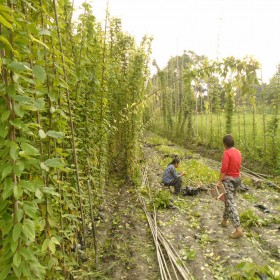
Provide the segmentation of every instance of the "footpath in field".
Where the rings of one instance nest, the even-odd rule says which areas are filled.
[[[137,194],[136,187],[124,181],[116,181],[114,185],[107,186],[105,193],[105,203],[99,213],[99,219],[97,222],[97,238],[100,258],[98,268],[100,271],[100,275],[95,274],[95,279],[106,280],[112,279],[125,280],[156,280],[160,279],[154,246],[149,228]]]
[[[187,176],[183,177],[183,186],[188,185],[194,187],[205,186],[210,183],[216,183],[220,164],[212,160],[201,157],[175,145],[164,139],[152,134],[147,134],[143,148],[149,186],[142,186],[142,194],[149,193],[150,201],[158,208],[157,215],[158,227],[173,246],[178,252],[195,279],[280,279],[280,214],[280,200],[279,191],[264,182],[258,182],[258,186],[254,186],[255,178],[248,174],[243,172],[243,183],[250,189],[237,194],[236,200],[243,228],[245,232],[245,237],[237,240],[231,240],[228,236],[233,230],[233,226],[223,229],[220,225],[223,209],[223,202],[212,200],[207,192],[201,192],[194,196],[178,196],[171,195],[175,208],[165,208],[166,204],[170,197],[169,191],[159,183],[166,164],[167,165],[175,154],[182,159],[179,171],[185,171]],[[146,198],[148,204],[149,199]]]

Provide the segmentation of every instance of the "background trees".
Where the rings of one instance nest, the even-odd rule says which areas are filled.
[[[242,150],[248,164],[250,160],[252,164],[259,162],[263,166],[270,166],[276,173],[279,168],[279,150],[276,146],[280,138],[278,126],[279,114],[279,76],[278,72],[271,80],[269,85],[264,85],[257,78],[256,71],[260,66],[253,58],[247,57],[241,60],[233,57],[228,57],[218,61],[210,61],[205,57],[199,56],[192,52],[185,52],[182,56],[171,58],[165,68],[159,69],[157,74],[152,79],[151,93],[160,84],[160,93],[158,92],[151,98],[150,107],[156,113],[151,124],[151,129],[180,142],[188,141],[197,145],[201,144],[212,149],[219,149],[222,136],[227,133],[232,133],[235,137],[238,147]],[[147,118],[152,114],[147,112]],[[162,82],[165,76],[165,83]]]

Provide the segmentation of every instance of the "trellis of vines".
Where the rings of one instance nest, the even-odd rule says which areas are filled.
[[[270,166],[271,172],[279,172],[279,145],[280,135],[278,127],[279,113],[279,71],[271,80],[269,85],[265,85],[257,77],[256,71],[260,68],[259,63],[254,59],[250,57],[239,59],[232,57],[225,58],[220,61],[210,61],[206,56],[199,56],[190,51],[178,57],[171,58],[165,68],[159,69],[157,74],[152,78],[150,90],[151,94],[150,107],[155,113],[149,128],[180,142],[187,140],[197,145],[202,145],[211,150],[221,148],[221,140],[224,134],[231,133],[235,136],[237,146],[241,149],[247,161],[252,163],[260,163],[264,166]],[[147,110],[147,119],[152,116],[152,112]]]
[[[134,106],[135,102],[144,98],[150,50],[150,39],[145,37],[138,47],[133,38],[122,31],[120,21],[106,16],[105,29],[96,20],[89,4],[83,4],[84,10],[77,24],[72,22],[73,7],[71,1],[21,0],[7,0],[0,3],[0,66],[1,70],[0,91],[0,279],[70,279],[72,273],[79,268],[79,257],[76,246],[79,241],[86,248],[95,248],[95,261],[91,266],[96,268],[98,244],[94,231],[94,213],[102,201],[102,196],[109,172],[113,170],[112,162],[116,164],[118,174],[132,178],[136,175],[139,150],[138,139],[141,132],[141,124],[142,106]]]

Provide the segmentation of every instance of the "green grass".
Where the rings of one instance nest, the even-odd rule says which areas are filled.
[[[264,145],[264,136],[263,117],[260,113],[255,115],[256,130],[256,134],[253,133],[253,113],[245,113],[245,122],[244,121],[244,115],[241,114],[238,122],[238,115],[236,112],[233,116],[232,125],[232,134],[234,135],[237,145],[242,146],[246,144],[252,147],[255,140],[256,144],[256,147],[262,149]],[[221,144],[221,140],[226,132],[226,120],[224,112],[222,115],[212,114],[212,125],[211,127],[210,116],[205,114],[200,114],[194,117],[193,124],[194,122],[194,130],[197,135],[202,139],[204,143],[210,140],[211,136],[211,128],[212,130],[213,141],[216,147]],[[265,123],[267,132],[268,124],[272,119],[273,115],[266,115],[266,121]],[[280,134],[279,129],[276,138],[280,141]],[[266,132],[267,141],[271,141],[271,138]]]
[[[279,126],[275,135],[272,130],[270,129],[272,121],[274,117],[271,113],[265,116],[265,128],[264,130],[263,118],[262,114],[255,114],[255,133],[253,127],[253,113],[247,113],[245,114],[241,113],[238,121],[238,114],[234,113],[232,121],[232,129],[231,133],[235,139],[235,147],[241,150],[244,159],[245,159],[244,163],[251,169],[259,168],[260,172],[264,167],[268,169],[264,172],[274,173],[275,175],[280,174],[280,131]],[[193,116],[193,129],[194,137],[191,138],[193,143],[198,146],[200,145],[205,147],[209,150],[221,152],[223,151],[222,139],[226,132],[226,121],[225,114],[223,111],[220,115],[216,114],[212,114],[211,119],[209,114],[198,114]],[[168,132],[164,130],[162,122],[160,118],[159,118],[151,125],[151,130],[169,139],[178,144],[185,143],[188,136],[188,128],[187,123],[179,135],[175,135],[176,128]]]

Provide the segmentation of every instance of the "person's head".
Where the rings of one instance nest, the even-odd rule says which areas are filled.
[[[178,167],[180,162],[179,158],[175,157],[170,164],[173,164],[175,167],[176,169]]]
[[[232,135],[228,134],[224,136],[223,139],[223,143],[225,147],[226,148],[230,148],[234,146],[234,139]]]

